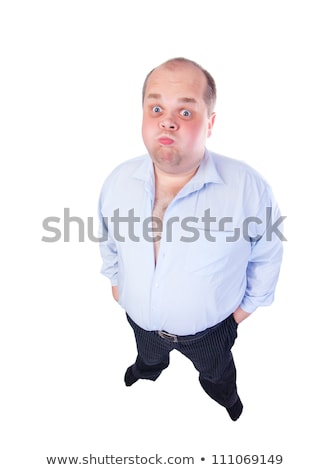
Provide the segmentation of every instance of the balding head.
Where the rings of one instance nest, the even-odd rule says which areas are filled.
[[[214,80],[210,73],[197,63],[191,60],[181,57],[168,60],[157,67],[151,70],[145,79],[143,87],[142,96],[142,100],[144,103],[146,89],[148,81],[151,75],[158,70],[164,68],[175,71],[180,67],[192,67],[197,69],[201,71],[201,79],[206,81],[205,82],[204,100],[206,104],[209,117],[213,112],[215,107],[217,94],[216,93],[216,85]]]

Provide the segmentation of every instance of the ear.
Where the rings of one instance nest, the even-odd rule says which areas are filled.
[[[208,125],[208,130],[207,137],[210,137],[212,133],[212,128],[213,128],[216,116],[216,114],[214,111],[209,118]]]

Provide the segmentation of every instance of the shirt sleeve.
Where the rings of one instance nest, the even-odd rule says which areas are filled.
[[[247,282],[245,294],[240,305],[241,308],[248,313],[253,313],[259,306],[268,306],[273,302],[275,290],[279,275],[283,252],[283,244],[282,242],[286,240],[283,234],[283,221],[285,217],[281,215],[276,202],[269,187],[268,186],[259,209],[259,215],[256,219],[255,224],[252,223],[249,235],[251,239],[251,255],[247,266],[246,275]]]
[[[108,217],[104,216],[102,211],[103,199],[103,194],[101,193],[99,200],[98,214],[99,216],[99,238],[100,242],[99,245],[101,256],[103,261],[101,271],[102,274],[109,278],[113,286],[118,286],[118,254],[117,250],[116,243],[109,229],[109,222]]]

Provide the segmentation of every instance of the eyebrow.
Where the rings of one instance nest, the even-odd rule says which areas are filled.
[[[185,103],[197,103],[197,102],[195,98],[187,97],[183,97],[178,99],[178,102]],[[149,93],[146,98],[149,99],[156,99],[158,100],[162,98],[161,94],[155,93]]]

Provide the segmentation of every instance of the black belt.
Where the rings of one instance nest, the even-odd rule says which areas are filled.
[[[157,333],[161,338],[169,341],[173,343],[176,343],[184,341],[189,341],[197,339],[204,336],[210,332],[211,331],[219,327],[224,320],[223,321],[201,332],[199,332],[193,335],[181,336],[169,333],[165,331],[161,330],[162,331],[157,331]]]
[[[158,335],[163,339],[165,339],[169,341],[174,343],[178,343],[179,342],[179,338],[187,338],[185,337],[180,337],[177,335],[171,334],[167,332],[163,331],[157,331]]]

